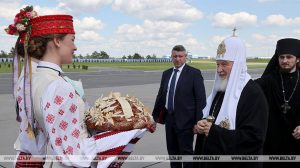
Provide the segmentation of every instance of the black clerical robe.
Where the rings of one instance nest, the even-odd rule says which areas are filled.
[[[268,107],[266,99],[260,87],[251,79],[246,85],[242,91],[237,107],[236,118],[236,126],[235,130],[229,130],[222,128],[217,125],[213,124],[207,137],[204,135],[198,135],[195,150],[195,154],[200,155],[261,155],[263,151],[263,145],[267,129],[268,115]],[[209,167],[254,167],[262,167],[262,163],[254,162],[248,163],[244,162],[236,163],[238,162],[223,163],[219,163],[208,162],[196,164],[194,167],[208,168]],[[216,102],[217,95],[215,96],[213,103],[211,107],[213,109]],[[216,109],[220,111],[220,105],[217,104]],[[210,108],[210,113],[212,110]]]
[[[296,86],[296,89],[293,94],[288,104],[290,108],[284,115],[283,110],[281,106],[285,103],[284,102],[280,72],[278,71],[269,74],[261,78],[256,80],[256,81],[262,88],[266,96],[267,100],[269,104],[269,120],[267,133],[266,140],[264,147],[264,155],[300,155],[300,140],[296,140],[292,135],[293,130],[300,125],[300,80],[297,85],[296,84],[298,76],[297,71],[293,73],[287,74],[282,74],[283,83],[285,94],[286,99],[289,99],[295,87]],[[293,165],[285,163],[279,164],[281,163],[269,163],[263,166],[266,167],[290,167],[300,167],[300,164],[293,164]]]

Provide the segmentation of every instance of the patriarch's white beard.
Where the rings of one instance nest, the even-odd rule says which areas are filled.
[[[228,83],[228,78],[225,79],[217,78],[215,82],[214,89],[214,90],[218,92],[219,91],[225,91]]]

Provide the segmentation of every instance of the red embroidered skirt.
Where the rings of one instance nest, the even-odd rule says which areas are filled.
[[[43,166],[45,162],[43,161],[44,162],[35,161],[31,158],[31,154],[26,153],[22,152],[20,152],[17,158],[17,159],[16,163],[15,168],[43,168]]]

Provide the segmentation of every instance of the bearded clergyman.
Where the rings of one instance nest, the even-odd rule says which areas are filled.
[[[269,121],[265,145],[264,146],[264,155],[300,155],[300,89],[299,78],[300,40],[289,38],[278,40],[275,53],[264,72],[261,78],[255,81],[260,84],[266,96],[269,106]],[[299,159],[297,162],[284,162],[286,163],[271,162],[265,163],[264,167],[274,167],[278,168],[285,167],[300,167]]]
[[[197,141],[195,150],[195,154],[202,155],[263,155],[263,145],[266,135],[268,119],[268,108],[267,101],[262,90],[251,78],[247,71],[245,45],[239,37],[233,36],[225,39],[218,47],[216,61],[217,66],[214,84],[211,95],[207,99],[207,104],[203,111],[203,116],[204,118],[198,121],[196,130],[198,133]],[[216,162],[200,162],[197,166],[202,168],[221,167],[240,167],[244,168],[262,167],[262,163],[258,162],[228,162],[224,163]]]

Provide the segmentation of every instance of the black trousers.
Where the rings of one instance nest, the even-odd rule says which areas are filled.
[[[185,129],[178,129],[175,122],[174,115],[167,114],[166,119],[165,130],[166,134],[166,138],[168,154],[171,155],[193,155],[193,138],[194,140],[193,128]],[[181,167],[188,168],[192,168],[194,163],[190,162],[174,162],[170,161],[171,168],[183,168]]]

